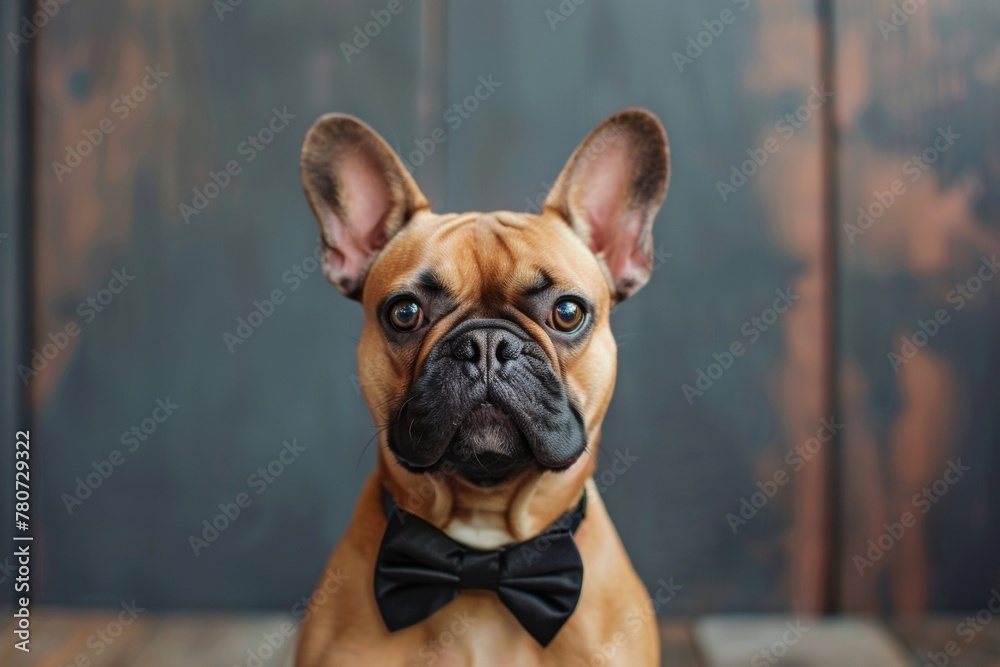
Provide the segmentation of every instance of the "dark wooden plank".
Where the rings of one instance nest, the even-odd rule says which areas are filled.
[[[777,496],[764,507],[786,521],[779,540],[782,567],[775,578],[793,611],[801,614],[825,611],[830,604],[827,584],[832,563],[830,525],[831,514],[829,481],[832,451],[827,447],[837,418],[830,413],[830,302],[833,289],[825,230],[826,219],[825,110],[831,98],[821,65],[822,29],[816,14],[817,3],[795,0],[759,4],[752,57],[743,74],[750,102],[767,110],[768,118],[755,134],[754,150],[766,145],[767,137],[778,141],[777,151],[748,183],[763,211],[761,233],[772,240],[777,256],[768,261],[772,275],[784,261],[794,265],[785,288],[798,299],[786,314],[778,314],[777,332],[783,337],[770,367],[761,371],[758,384],[775,416],[774,430],[756,458],[748,464],[756,478],[753,494],[742,495],[755,503],[777,485]],[[774,542],[750,541],[746,546],[761,559],[774,546]],[[734,272],[734,277],[763,269],[753,261],[750,269]],[[760,604],[749,611],[771,610],[775,605]],[[769,520],[766,515],[753,517],[752,522]],[[788,478],[787,496],[780,482]],[[749,512],[741,501],[740,512]]]
[[[877,621],[859,618],[839,618],[827,620],[816,617],[733,616],[729,617],[709,617],[696,621],[695,636],[706,667],[744,667],[748,665],[793,665],[803,667],[911,667],[911,663],[904,647]]]
[[[1000,579],[1000,490],[994,482],[1000,470],[995,453],[1000,436],[996,407],[1000,384],[1000,358],[995,352],[1000,333],[1000,284],[987,259],[1000,253],[1000,199],[996,194],[1000,148],[996,119],[1000,110],[1000,70],[995,35],[1000,25],[1000,5],[984,0],[956,4],[894,3],[836,3],[838,50],[837,115],[841,123],[841,247],[842,251],[841,396],[844,424],[843,546],[841,552],[842,595],[846,610],[919,614],[931,609],[978,608]],[[950,469],[958,460],[967,468],[960,477]]]
[[[302,5],[180,2],[158,7],[111,0],[97,7],[69,2],[36,38],[40,53],[37,87],[40,105],[36,183],[39,190],[36,345],[75,322],[82,330],[31,382],[39,441],[49,444],[37,471],[48,492],[40,500],[47,530],[45,560],[37,562],[44,601],[112,606],[133,596],[152,606],[288,609],[311,590],[340,532],[344,529],[376,448],[358,460],[374,430],[353,380],[361,318],[357,305],[338,296],[317,269],[300,280],[291,271],[313,260],[319,230],[302,194],[297,163],[301,142],[310,123],[323,112],[340,111],[361,116],[401,149],[411,150],[418,133],[420,3],[409,3],[358,53],[344,54],[373,19],[369,4],[311,0]],[[249,492],[255,501],[211,546],[196,555],[187,541],[239,494]],[[277,288],[287,297],[251,338],[229,350],[222,338]],[[64,501],[116,449],[125,462],[70,515]],[[107,117],[115,129],[61,181],[52,169]],[[188,225],[178,207],[189,205],[230,160],[242,169]],[[169,398],[180,408],[130,452],[121,435],[151,416],[156,400]],[[260,495],[247,479],[282,453],[284,439],[306,448]],[[99,292],[122,266],[136,278],[99,313],[81,318],[78,305]],[[247,138],[266,130],[276,108],[294,116],[263,150],[251,150]],[[120,102],[157,67],[169,74],[132,109]]]
[[[987,609],[962,615],[937,616],[893,619],[892,627],[909,646],[916,662],[921,665],[933,665],[955,667],[997,667],[1000,663],[1000,623],[996,623],[996,614]]]

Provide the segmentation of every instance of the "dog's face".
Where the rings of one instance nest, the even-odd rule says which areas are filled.
[[[303,148],[302,171],[306,194],[322,226],[325,275],[345,294],[362,302],[366,320],[359,347],[359,381],[375,420],[390,475],[443,473],[468,486],[487,490],[522,478],[545,479],[544,473],[577,468],[589,476],[602,420],[612,394],[616,371],[616,349],[609,325],[610,308],[645,284],[652,266],[651,224],[665,194],[669,160],[665,133],[655,117],[642,110],[626,110],[608,119],[589,135],[570,159],[538,215],[508,212],[436,215],[392,150],[368,127],[350,116],[322,116],[309,131]],[[587,451],[589,462],[575,466]]]
[[[610,397],[615,375],[615,349],[608,325],[611,296],[596,258],[557,215],[471,214],[451,216],[420,215],[385,250],[369,271],[363,298],[367,319],[360,346],[360,380],[378,422],[386,426],[386,444],[400,464],[412,471],[451,469],[476,484],[499,483],[531,467],[562,471],[578,459],[592,439]]]

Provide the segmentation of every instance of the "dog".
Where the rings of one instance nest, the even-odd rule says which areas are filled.
[[[358,347],[358,373],[365,400],[379,429],[377,466],[363,487],[350,524],[326,565],[324,578],[337,577],[336,591],[316,589],[295,655],[298,667],[445,665],[659,665],[659,639],[649,595],[633,568],[593,482],[602,423],[616,381],[616,345],[608,322],[611,309],[645,285],[653,268],[652,224],[667,192],[670,146],[660,121],[645,109],[624,109],[598,125],[573,152],[537,214],[511,212],[435,214],[401,160],[378,134],[354,116],[322,115],[307,132],[300,158],[304,191],[321,228],[323,273],[341,293],[362,303],[364,324]]]

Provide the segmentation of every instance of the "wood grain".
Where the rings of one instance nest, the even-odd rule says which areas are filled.
[[[1000,667],[1000,625],[994,616],[984,624],[982,619],[990,619],[988,615],[976,620],[976,612],[966,615],[944,615],[920,618],[906,617],[893,619],[892,627],[909,646],[917,664],[945,664],[951,667]]]
[[[919,10],[901,13],[897,3],[882,0],[870,3],[837,3],[837,110],[841,139],[841,396],[845,425],[841,581],[845,610],[919,614],[931,609],[977,608],[1000,581],[1000,517],[991,481],[996,475],[995,445],[1000,437],[995,410],[998,382],[995,346],[1000,334],[1000,280],[980,280],[976,273],[1000,250],[996,188],[998,169],[997,113],[1000,108],[998,54],[995,41],[985,36],[1000,25],[1000,9],[994,2],[915,3]],[[957,460],[969,468],[959,479],[948,468]],[[968,284],[978,289],[968,299],[955,289]]]
[[[652,592],[669,578],[685,587],[661,614],[736,611],[816,612],[827,605],[825,583],[836,568],[848,611],[919,612],[978,607],[1000,581],[1000,487],[996,486],[1000,383],[998,280],[990,282],[959,312],[947,295],[999,249],[1000,8],[987,0],[927,4],[886,33],[897,0],[835,4],[836,72],[833,101],[839,137],[840,282],[831,285],[820,113],[812,112],[735,194],[722,198],[717,186],[775,135],[778,122],[804,107],[820,83],[821,29],[811,0],[740,3],[584,3],[555,25],[546,12],[559,2],[411,4],[349,59],[343,49],[372,18],[366,3],[312,0],[299,8],[243,2],[225,15],[192,0],[159,5],[110,0],[95,7],[69,2],[37,37],[35,185],[34,346],[44,346],[123,265],[136,281],[64,348],[29,385],[40,453],[39,601],[112,606],[134,596],[150,604],[288,609],[309,591],[343,528],[372,458],[371,425],[353,378],[360,313],[314,273],[294,295],[282,277],[315,250],[316,228],[299,189],[297,155],[304,129],[320,113],[339,110],[364,117],[407,159],[441,126],[448,137],[413,175],[435,193],[437,210],[535,207],[574,146],[598,120],[626,105],[644,105],[662,117],[672,138],[673,186],[655,228],[657,266],[648,287],[614,313],[620,374],[598,453],[601,490],[637,569]],[[188,541],[278,453],[286,437],[306,443],[306,454],[205,551],[195,555]],[[179,212],[277,107],[287,107],[295,122],[188,225]],[[73,513],[64,501],[164,396],[183,406]],[[700,396],[688,402],[683,389],[745,335],[742,326],[771,305],[776,290],[791,290],[799,299]],[[962,136],[860,235],[846,229],[901,177],[904,164],[951,126]],[[887,549],[871,548],[958,459],[973,468]],[[842,542],[829,525],[831,456],[819,440],[825,420],[843,424]],[[289,302],[234,350],[221,338],[275,289],[285,289]],[[886,357],[940,308],[951,320],[896,371]],[[839,289],[839,415],[829,415],[830,294]],[[679,69],[674,56],[726,9],[736,18],[693,62]],[[502,85],[456,128],[443,115],[491,74]],[[171,74],[123,119],[110,106],[158,66]],[[52,170],[108,116],[116,128],[67,175]],[[789,479],[736,529],[730,521],[780,473]],[[794,470],[785,458],[817,443],[819,451]],[[612,466],[626,453],[639,461],[619,475]]]
[[[288,609],[310,591],[348,518],[375,451],[365,447],[375,431],[353,380],[361,315],[355,303],[338,297],[315,265],[318,228],[300,189],[298,155],[306,128],[322,113],[337,111],[360,115],[400,148],[412,148],[416,125],[420,4],[408,2],[381,35],[348,59],[342,49],[372,17],[366,4],[313,0],[296,8],[243,2],[219,16],[219,3],[181,2],[158,6],[111,0],[96,8],[69,2],[38,36],[37,235],[36,345],[74,321],[82,330],[31,383],[38,442],[45,442],[34,472],[48,491],[37,500],[46,540],[36,564],[42,601],[114,606],[124,599],[182,608],[223,606]],[[255,503],[204,551],[195,552],[188,541],[240,493],[251,493]],[[230,349],[222,338],[277,289],[286,297],[254,336]],[[284,440],[294,440],[306,450],[262,493],[247,480],[278,457]],[[106,117],[115,127],[71,173],[56,175],[52,169]],[[137,446],[122,443],[122,435],[151,415],[157,399],[168,399],[181,407]],[[135,280],[87,322],[77,311],[123,267]],[[126,459],[79,507],[66,508],[81,482],[117,449]],[[113,105],[158,66],[169,75],[122,119]],[[192,204],[232,160],[241,168],[198,214],[185,221],[179,206]],[[269,129],[275,110],[290,117],[279,133]],[[259,151],[247,141],[259,136],[271,140]]]
[[[293,659],[297,628],[291,616],[258,614],[226,615],[215,614],[157,615],[146,612],[120,631],[115,625],[119,615],[99,610],[72,610],[53,608],[40,608],[34,612],[31,654],[15,650],[6,641],[0,649],[0,663],[8,667],[51,667],[89,664],[95,667],[134,667],[138,665],[153,667],[216,667],[260,662],[273,667],[290,667]]]
[[[448,208],[515,207],[534,211],[569,153],[592,126],[624,105],[645,106],[662,118],[671,140],[672,168],[670,192],[654,226],[657,266],[646,288],[615,310],[612,325],[618,344],[618,379],[597,455],[599,485],[632,560],[652,592],[669,577],[686,588],[661,613],[701,613],[708,609],[817,610],[822,604],[823,581],[830,567],[823,451],[794,472],[784,458],[815,436],[825,418],[824,334],[826,328],[820,118],[815,112],[786,138],[775,126],[807,101],[818,82],[818,27],[812,1],[798,0],[746,4],[715,0],[701,3],[583,3],[562,21],[551,18],[557,3],[449,4],[450,99],[461,99],[479,74],[492,72],[503,85],[449,140]],[[738,190],[721,197],[718,185],[770,140],[781,144]],[[674,52],[681,53],[724,10],[732,20],[692,63],[677,67]],[[749,321],[773,305],[776,290],[790,290],[797,298],[788,311],[759,330]],[[739,526],[741,506],[779,473],[786,482]],[[684,394],[712,364],[713,381],[703,395]],[[747,347],[723,372],[716,362],[736,341]],[[625,450],[640,461],[620,476],[610,468]]]
[[[696,621],[695,635],[705,657],[705,667],[743,667],[747,665],[784,664],[805,667],[909,667],[911,663],[905,650],[878,622],[861,619],[844,619],[824,620],[807,617],[775,617],[746,616],[742,617],[710,617]]]

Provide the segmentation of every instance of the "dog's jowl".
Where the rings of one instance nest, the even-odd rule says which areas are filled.
[[[666,135],[658,120],[645,110],[627,109],[605,120],[577,147],[537,213],[435,213],[399,158],[375,132],[356,118],[333,114],[321,117],[308,131],[300,165],[305,192],[321,227],[323,273],[346,296],[360,302],[366,319],[358,348],[359,383],[379,433],[378,461],[360,496],[351,522],[325,569],[346,574],[343,587],[313,603],[297,649],[299,666],[448,664],[453,665],[657,665],[659,660],[656,623],[627,623],[653,608],[647,592],[635,573],[592,481],[603,419],[616,381],[616,348],[608,322],[611,309],[646,284],[653,266],[652,223],[666,193],[670,158]],[[601,649],[613,641],[617,649],[610,658]]]

